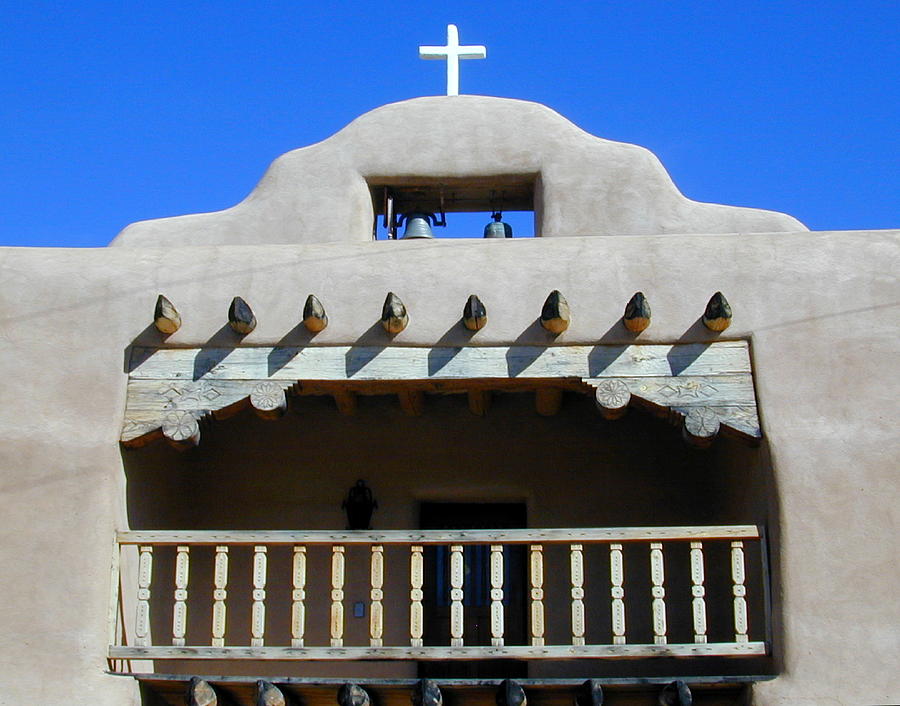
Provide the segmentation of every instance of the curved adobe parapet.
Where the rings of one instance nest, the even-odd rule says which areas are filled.
[[[160,246],[286,243],[358,242],[371,240],[374,213],[368,185],[385,178],[454,179],[515,175],[533,178],[537,233],[545,236],[640,235],[673,233],[794,232],[807,229],[793,217],[775,212],[695,202],[682,196],[657,158],[650,151],[634,145],[609,141],[590,135],[544,105],[523,101],[479,96],[423,97],[381,107],[365,114],[322,143],[289,152],[274,161],[252,193],[242,202],[224,211],[139,222],[126,227],[111,244],[130,246]]]

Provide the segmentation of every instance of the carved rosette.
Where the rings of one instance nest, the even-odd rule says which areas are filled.
[[[624,415],[631,400],[631,394],[626,383],[617,379],[608,379],[600,382],[596,387],[595,396],[597,408],[606,419],[615,419]]]
[[[720,429],[719,415],[717,410],[710,407],[695,407],[688,410],[684,420],[684,434],[689,443],[699,446],[706,446],[710,445]]]
[[[260,417],[271,419],[277,418],[283,415],[287,408],[287,402],[285,392],[279,384],[267,381],[258,383],[253,389],[250,395],[250,402],[252,407]]]
[[[189,448],[198,444],[200,436],[199,424],[194,414],[188,411],[180,410],[170,412],[164,417],[161,429],[164,437],[177,448]]]

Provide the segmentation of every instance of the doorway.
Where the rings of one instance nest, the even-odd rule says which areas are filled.
[[[420,505],[420,529],[518,529],[527,527],[527,512],[525,503],[501,502],[468,503],[446,502],[425,502]],[[490,613],[489,545],[475,545],[464,548],[464,645],[491,646]],[[425,558],[424,633],[423,638],[426,645],[450,645],[449,547],[426,547]],[[504,641],[506,645],[526,645],[527,624],[526,611],[526,546],[505,546],[504,551]],[[475,660],[467,661],[419,662],[419,677],[426,678],[523,678],[527,676],[527,663],[513,660]]]

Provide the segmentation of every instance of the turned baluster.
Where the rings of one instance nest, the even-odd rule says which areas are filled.
[[[503,599],[504,595],[503,588],[504,578],[503,545],[491,545],[490,549],[491,613],[492,646],[504,646],[504,614]]]
[[[572,645],[580,646],[585,645],[585,613],[583,600],[584,596],[584,573],[582,544],[571,544],[570,549],[571,608]]]
[[[695,643],[707,643],[706,633],[707,629],[704,581],[705,577],[704,566],[704,559],[701,542],[691,542],[690,560],[691,564],[692,594],[692,609]]]
[[[344,595],[343,589],[345,569],[344,547],[336,544],[332,549],[332,567],[331,574],[332,586],[331,597],[330,626],[331,639],[330,643],[332,647],[343,647],[344,613],[343,603]]]
[[[267,548],[263,546],[255,546],[253,562],[253,586],[252,597],[253,601],[251,613],[251,646],[263,646],[265,629],[265,610],[267,562]]]
[[[450,611],[450,624],[451,646],[464,646],[464,611],[463,602],[464,566],[463,545],[450,545],[450,582],[451,586],[450,595],[451,602]]]
[[[664,580],[665,576],[664,571],[664,559],[661,543],[650,543],[650,550],[651,580],[653,585],[651,591],[652,597],[652,618],[655,644],[667,644],[667,634]]]
[[[224,641],[226,626],[226,609],[228,566],[228,546],[216,546],[215,550],[213,604],[212,617],[212,637],[211,646],[220,647],[224,646]]]
[[[543,586],[544,578],[542,545],[530,545],[530,552],[531,610],[531,646],[544,646],[544,606],[543,602],[544,594]]]
[[[423,596],[422,585],[423,587],[424,573],[423,546],[414,544],[410,549],[410,582],[411,586],[410,595],[410,645],[414,647],[421,647],[423,643],[423,630],[424,618],[422,602]]]
[[[746,598],[745,577],[745,561],[742,541],[732,541],[731,546],[731,563],[733,584],[734,610],[735,642],[748,642],[748,618]]]
[[[135,622],[135,645],[140,646],[148,646],[150,642],[150,588],[152,576],[153,546],[139,546],[138,584],[137,600]]]
[[[370,600],[370,647],[383,647],[383,603],[384,560],[383,545],[373,545],[371,549],[370,583],[371,583]]]
[[[292,647],[304,647],[305,619],[305,605],[306,565],[306,546],[294,546],[293,550],[292,573],[292,581],[293,585],[291,621],[292,627]]]
[[[613,638],[613,644],[626,644],[626,625],[623,582],[624,584],[623,545],[616,543],[610,544],[611,619]]]

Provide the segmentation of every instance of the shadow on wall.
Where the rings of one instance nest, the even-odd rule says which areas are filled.
[[[594,410],[590,398],[567,392],[561,412],[546,418],[535,414],[533,395],[526,393],[495,394],[486,417],[471,415],[464,395],[428,396],[423,416],[405,416],[393,396],[360,396],[356,415],[339,415],[330,397],[293,397],[288,415],[276,422],[263,421],[247,410],[227,420],[206,422],[200,446],[182,454],[161,442],[122,452],[127,481],[127,514],[132,529],[345,529],[341,501],[358,478],[365,479],[380,503],[372,521],[375,529],[416,529],[419,505],[423,501],[526,502],[529,527],[598,527],[670,525],[756,524],[765,527],[772,543],[773,595],[779,595],[777,494],[768,451],[722,437],[706,452],[683,443],[679,430],[636,409],[617,422],[604,421]],[[529,677],[553,677],[774,673],[776,661],[767,658],[709,661],[601,661],[531,664]],[[234,550],[229,572],[229,643],[238,645],[248,630],[248,582],[251,553]],[[310,550],[308,644],[327,644],[328,556]],[[608,642],[609,560],[594,546],[584,556],[597,573],[585,582],[597,602],[589,614],[589,639]],[[211,551],[191,557],[192,600],[189,629],[199,644],[208,637]],[[653,640],[651,627],[637,616],[647,613],[642,597],[649,596],[649,566],[639,547],[628,547],[625,560],[640,571],[628,590],[630,628],[635,639]],[[267,644],[290,644],[290,589],[271,584],[267,601]],[[171,577],[174,557],[160,550],[154,576],[160,603],[154,614],[162,635],[171,629]],[[690,602],[687,546],[666,557],[666,590],[672,601]],[[367,573],[348,568],[347,605],[368,600]],[[288,580],[289,549],[272,548],[269,554],[271,581]],[[408,615],[387,620],[385,644],[408,644]],[[404,568],[387,574],[384,594],[409,597],[409,576]],[[341,668],[280,663],[271,674],[341,674]],[[348,618],[347,644],[367,644],[367,621]],[[689,609],[672,613],[670,629],[690,643]],[[730,598],[715,609],[710,601],[709,625],[728,626]],[[566,605],[566,586],[548,587],[548,604]],[[709,591],[731,596],[727,578],[710,578]],[[752,616],[763,616],[762,595],[750,596]],[[726,630],[711,627],[710,638],[730,639]],[[748,562],[758,570],[761,557],[748,550]],[[710,548],[709,561],[728,561]],[[776,603],[773,619],[777,629],[782,624]],[[248,668],[217,663],[216,670]],[[547,634],[564,642],[566,635]],[[355,563],[348,548],[349,567]]]

